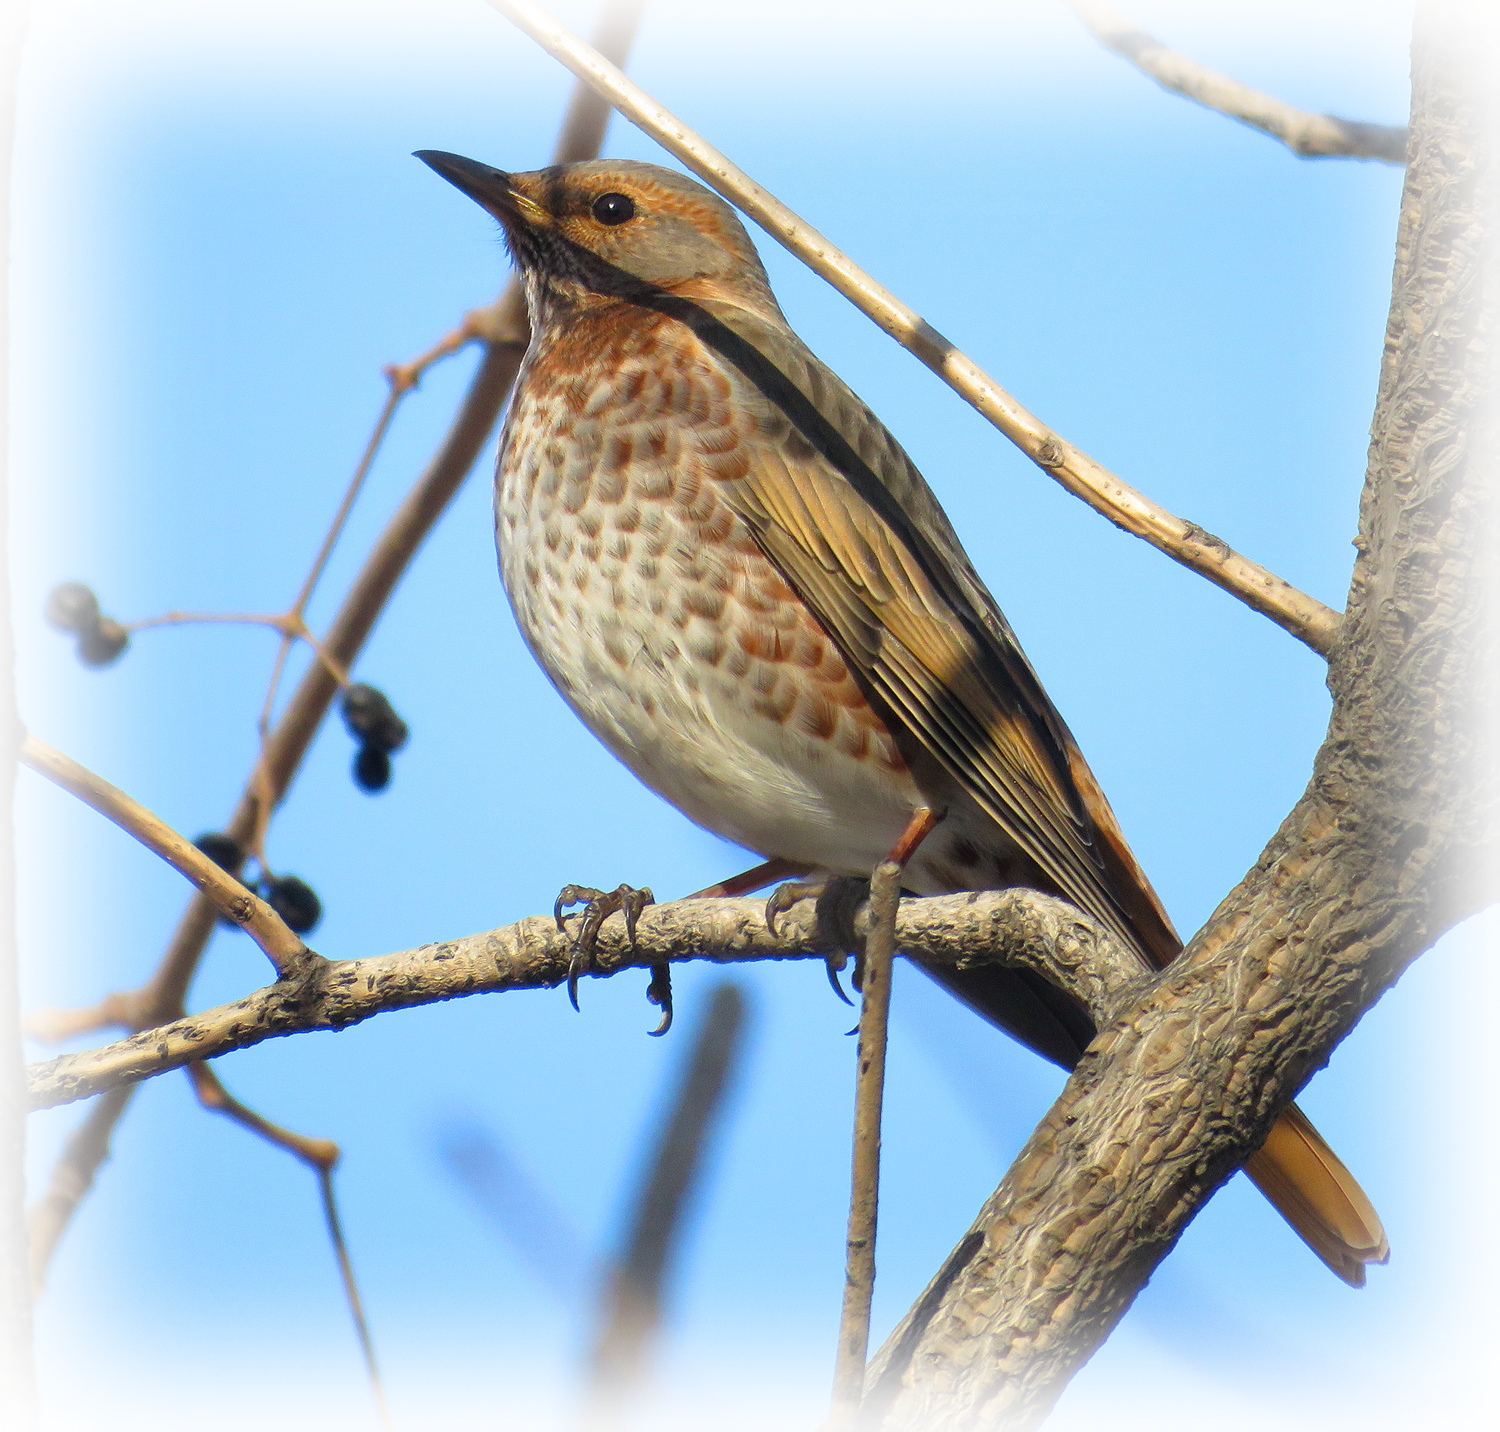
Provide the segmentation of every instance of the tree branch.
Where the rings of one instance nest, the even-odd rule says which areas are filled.
[[[527,0],[489,0],[493,5],[725,198],[738,207],[928,367],[1057,482],[1109,520],[1214,583],[1326,657],[1338,630],[1340,615],[1239,553],[1204,529],[1165,510],[1047,427],[965,354],[781,202],[592,49]]]
[[[111,820],[182,874],[214,903],[220,913],[239,924],[263,951],[281,978],[292,975],[310,951],[275,910],[161,819],[118,788],[58,750],[29,735],[23,740],[19,760]]]
[[[1308,789],[1256,865],[1179,959],[1123,1019],[1106,1023],[1062,1095],[946,1266],[872,1363],[867,1398],[883,1429],[1030,1428],[1043,1418],[1069,1377],[1102,1342],[1203,1203],[1264,1139],[1274,1119],[1405,966],[1455,922],[1496,899],[1500,813],[1491,724],[1498,687],[1493,568],[1500,410],[1496,380],[1497,232],[1490,76],[1471,63],[1479,5],[1429,6],[1414,45],[1413,147],[1402,211],[1393,297],[1348,616],[1330,667],[1335,710]],[[1437,19],[1458,20],[1447,40]]]
[[[339,1030],[385,1012],[482,993],[555,987],[566,982],[574,937],[545,915],[472,936],[369,959],[330,963],[315,955],[299,977],[260,989],[242,1000],[143,1031],[106,1047],[32,1065],[29,1090],[33,1109],[66,1103],[285,1035],[316,1030]],[[1138,960],[1096,924],[1064,901],[1026,889],[902,901],[897,926],[897,947],[928,962],[958,964],[1000,960],[1039,972],[1081,1000],[1098,1020],[1108,1019],[1145,979]],[[813,901],[803,901],[778,920],[775,936],[765,925],[763,901],[752,899],[686,900],[647,907],[640,917],[634,947],[627,942],[622,919],[610,918],[601,929],[594,965],[603,977],[632,968],[704,958],[719,962],[825,957],[834,943],[818,926]],[[868,915],[860,914],[855,929],[863,937]]]
[[[280,719],[264,743],[227,831],[244,846],[254,837],[260,823],[284,797],[339,688],[328,659],[349,669],[406,569],[467,476],[494,427],[530,338],[520,286],[512,280],[494,304],[470,314],[464,323],[485,341],[484,356],[441,446],[373,547],[322,643],[323,660],[306,673]],[[132,1090],[126,1088],[99,1103],[54,1170],[44,1200],[32,1220],[31,1262],[33,1285],[40,1287],[50,1258],[109,1151],[113,1130],[128,1106]],[[210,901],[199,896],[188,905],[149,984],[128,999],[138,1014],[137,1028],[163,1023],[183,1012],[186,994],[213,932],[215,911]],[[554,155],[556,163],[587,158],[604,136],[609,110],[601,100],[575,92]],[[639,16],[639,0],[622,0],[606,12],[600,40],[622,63],[634,31],[611,16]],[[388,378],[397,387],[432,357],[430,353]]]
[[[870,883],[870,930],[860,971],[861,1008],[856,1059],[856,1088],[850,1207],[846,1245],[846,1272],[829,1422],[834,1429],[853,1429],[857,1426],[868,1354],[870,1321],[875,1283],[884,1088],[897,913],[902,869],[893,859],[877,865]]]
[[[200,1062],[187,1065],[187,1075],[201,1106],[225,1117],[303,1162],[317,1177],[327,1231],[382,1427],[388,1432],[392,1429],[388,1404],[352,1260],[344,1234],[333,1181],[334,1171],[342,1156],[338,1145],[331,1140],[298,1134],[265,1118],[229,1092],[210,1063]]]
[[[1405,164],[1408,132],[1405,126],[1388,126],[1303,111],[1214,71],[1161,44],[1108,5],[1090,0],[1068,0],[1069,4],[1102,45],[1127,60],[1166,89],[1263,132],[1304,158],[1340,157],[1375,160],[1396,165]]]

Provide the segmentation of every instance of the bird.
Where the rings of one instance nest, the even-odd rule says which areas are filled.
[[[638,161],[596,160],[512,173],[442,150],[415,155],[497,219],[524,286],[532,335],[505,414],[496,474],[495,523],[501,578],[532,655],[587,728],[645,784],[702,827],[765,858],[748,881],[776,872],[865,877],[908,836],[902,887],[915,896],[1023,886],[1062,897],[1102,923],[1150,970],[1166,966],[1183,946],[1085,759],[924,478],[882,422],[792,331],[746,229],[730,204],[684,174]],[[1246,1171],[1308,1245],[1346,1283],[1363,1285],[1366,1264],[1387,1259],[1386,1235],[1366,1194],[1301,1112],[1289,1105]],[[1071,1070],[1097,1032],[1084,1007],[1037,975],[996,965],[970,970],[924,967],[963,1001],[1045,1058]],[[630,927],[650,893],[625,886],[610,894],[569,886],[558,903],[590,903],[586,926],[621,908]],[[743,879],[718,891],[761,888]]]

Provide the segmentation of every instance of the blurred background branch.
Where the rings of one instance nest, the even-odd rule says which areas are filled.
[[[1162,44],[1109,5],[1092,0],[1068,0],[1069,4],[1102,45],[1130,62],[1162,87],[1269,135],[1303,158],[1366,158],[1400,166],[1406,162],[1408,128],[1350,120],[1300,110],[1211,69]]]
[[[600,1322],[590,1355],[583,1420],[586,1427],[601,1429],[615,1426],[646,1379],[684,1233],[707,1172],[707,1162],[744,1057],[749,1020],[744,990],[726,981],[713,988],[705,1014],[685,1058],[659,1127],[655,1145],[643,1161],[640,1186],[627,1204],[629,1210],[619,1250],[601,1291]]]

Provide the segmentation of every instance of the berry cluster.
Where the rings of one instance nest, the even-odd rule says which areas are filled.
[[[385,694],[367,683],[353,683],[345,689],[341,702],[341,713],[348,732],[359,744],[353,765],[353,776],[357,785],[367,792],[374,793],[384,789],[390,782],[392,774],[391,755],[402,748],[409,739],[409,728],[396,712]]]
[[[196,847],[222,868],[233,874],[271,906],[291,930],[303,936],[315,928],[322,916],[322,906],[318,896],[306,882],[293,875],[273,876],[263,870],[258,879],[252,882],[239,872],[247,856],[237,840],[222,832],[207,832],[195,841]],[[221,919],[221,923],[232,928],[240,928],[231,921]]]
[[[56,629],[76,634],[78,659],[86,666],[100,668],[109,665],[121,656],[131,642],[129,632],[119,622],[102,614],[97,597],[88,586],[77,582],[59,584],[49,595],[44,610],[45,620]]]

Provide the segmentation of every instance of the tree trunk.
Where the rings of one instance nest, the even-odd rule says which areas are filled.
[[[1400,223],[1393,292],[1349,604],[1329,668],[1334,713],[1308,788],[1257,863],[1183,954],[1124,1016],[1105,1028],[965,1239],[874,1360],[867,1380],[866,1425],[885,1428],[1028,1428],[1042,1421],[1070,1377],[1105,1339],[1196,1212],[1262,1141],[1276,1116],[1405,967],[1453,924],[1495,899],[1497,803],[1491,733],[1496,703],[1493,513],[1497,446],[1495,196],[1485,6],[1473,0],[1424,7],[1414,41],[1411,146]]]

